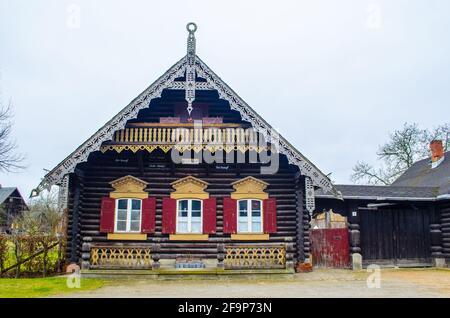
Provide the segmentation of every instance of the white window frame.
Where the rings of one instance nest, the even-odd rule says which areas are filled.
[[[190,198],[192,199],[178,199],[176,203],[176,233],[179,234],[202,234],[203,232],[203,201],[204,200],[200,199]],[[186,232],[180,232],[179,229],[179,224],[178,220],[179,216],[179,202],[181,201],[188,201],[188,214],[187,219],[188,217],[187,227],[188,231]],[[200,232],[192,232],[192,201],[200,201]]]
[[[264,228],[263,207],[263,200],[259,199],[238,199],[236,203],[237,205],[237,218],[236,222],[237,226],[237,233],[250,234],[260,234],[264,233]],[[261,230],[257,232],[253,230],[252,226],[253,222],[252,209],[251,201],[259,201],[260,203],[261,217],[260,215],[261,223]],[[239,203],[243,201],[247,201],[247,231],[239,231],[240,211],[239,207]]]
[[[114,232],[117,233],[141,233],[142,227],[142,199],[132,198],[117,198],[115,204],[115,213],[114,228]],[[127,200],[127,214],[126,225],[126,229],[125,231],[121,231],[117,230],[117,221],[119,206],[119,200]],[[133,231],[131,231],[131,218],[132,204],[132,200],[136,200],[140,201],[140,215],[139,230]]]

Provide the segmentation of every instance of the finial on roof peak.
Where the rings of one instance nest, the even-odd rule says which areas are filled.
[[[195,99],[195,66],[196,46],[196,42],[194,34],[197,29],[197,25],[193,22],[189,22],[186,26],[186,28],[189,33],[187,41],[187,57],[186,80],[186,89],[185,98],[188,104],[187,110],[190,117],[193,108],[192,104]]]
[[[193,22],[189,22],[186,26],[187,29],[189,33],[195,33],[197,29],[197,25]]]
[[[187,61],[190,63],[189,64],[193,65],[194,63],[191,64],[190,62],[194,62],[195,58],[196,44],[195,36],[194,33],[195,33],[197,29],[197,25],[193,22],[189,22],[186,26],[186,28],[189,34],[188,33],[187,46],[187,51],[188,59],[192,58],[192,61]]]

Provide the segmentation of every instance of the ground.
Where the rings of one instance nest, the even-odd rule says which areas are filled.
[[[114,277],[102,278],[81,278],[81,289],[72,289],[67,287],[67,281],[65,277],[22,279],[0,279],[0,298],[7,297],[153,297],[216,297],[231,298],[254,297],[433,297],[450,297],[450,269],[383,269],[380,273],[380,288],[377,288],[376,274],[365,271],[355,272],[348,270],[316,270],[310,273],[276,276],[267,276],[263,275],[247,277],[201,277],[193,276],[175,277],[165,276],[157,279],[140,276],[121,278]],[[369,277],[369,286],[376,288],[368,288],[367,282]]]
[[[450,297],[450,270],[444,269],[383,269],[380,273],[380,288],[369,288],[366,282],[369,277],[371,287],[376,287],[376,280],[370,279],[375,277],[366,271],[354,272],[347,270],[316,270],[312,273],[308,273],[279,277],[244,277],[199,279],[199,277],[181,278],[146,279],[138,278],[125,281],[117,280],[104,287],[90,291],[64,295],[70,297],[208,297],[231,297],[235,298],[248,297],[434,297]]]

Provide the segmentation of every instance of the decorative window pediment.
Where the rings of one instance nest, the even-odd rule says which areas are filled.
[[[144,191],[148,184],[148,183],[144,181],[130,175],[128,175],[113,181],[109,183],[115,190],[110,193],[110,197],[115,199],[120,198],[131,198],[144,199],[148,197],[148,193]]]
[[[232,185],[235,191],[231,193],[231,198],[236,200],[245,199],[259,199],[263,200],[268,198],[268,193],[265,192],[265,190],[269,184],[263,181],[250,176],[232,183]]]
[[[191,176],[186,177],[176,181],[171,184],[175,191],[170,194],[170,198],[175,199],[208,199],[210,194],[205,191],[209,183]]]
[[[155,229],[156,199],[150,198],[144,190],[147,187],[148,183],[130,175],[128,175],[111,182],[110,183],[114,190],[110,192],[108,196],[102,198],[100,217],[100,232],[107,233],[107,239],[112,240],[127,240],[146,241],[148,233],[154,233]]]

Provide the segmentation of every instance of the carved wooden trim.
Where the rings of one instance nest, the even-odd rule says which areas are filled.
[[[201,200],[209,198],[209,193],[205,191],[209,183],[199,179],[192,176],[189,176],[178,180],[170,184],[176,190],[170,194],[170,198],[175,199],[199,199]]]
[[[110,197],[115,199],[126,198],[131,198],[144,199],[148,198],[148,193],[144,191],[148,184],[148,183],[142,180],[137,178],[130,175],[126,176],[110,182],[111,186],[116,190],[110,192]]]
[[[77,164],[88,160],[89,154],[100,149],[103,142],[111,140],[116,130],[124,128],[128,120],[135,118],[140,110],[149,106],[151,100],[155,98],[161,97],[163,89],[172,87],[177,77],[182,77],[188,69],[188,57],[186,56],[169,69],[169,70],[114,117],[84,143],[46,175],[42,181],[33,192],[37,194],[44,189],[48,189],[54,184],[60,184],[65,175],[73,172]],[[220,98],[228,101],[232,109],[239,111],[243,120],[250,122],[253,128],[264,135],[267,141],[275,145],[278,152],[286,155],[290,163],[299,167],[300,173],[311,178],[313,185],[322,188],[327,192],[330,191],[335,197],[341,197],[341,195],[326,176],[286,140],[277,134],[269,124],[262,118],[232,90],[202,61],[196,56],[194,66],[190,66],[191,70],[194,68],[198,76],[204,78],[210,87],[218,91]]]
[[[172,234],[169,236],[169,240],[178,241],[208,241],[209,237],[209,235],[207,234]]]
[[[258,199],[263,200],[269,198],[268,194],[264,191],[269,184],[263,181],[250,176],[245,178],[244,178],[232,183],[232,185],[235,191],[231,193],[231,198],[236,200],[245,199]]]
[[[247,241],[264,240],[269,240],[269,234],[231,234],[231,240],[237,240],[244,241],[249,240]]]
[[[133,233],[108,233],[107,238],[109,240],[129,240],[136,241],[143,240],[147,240],[147,234]]]

